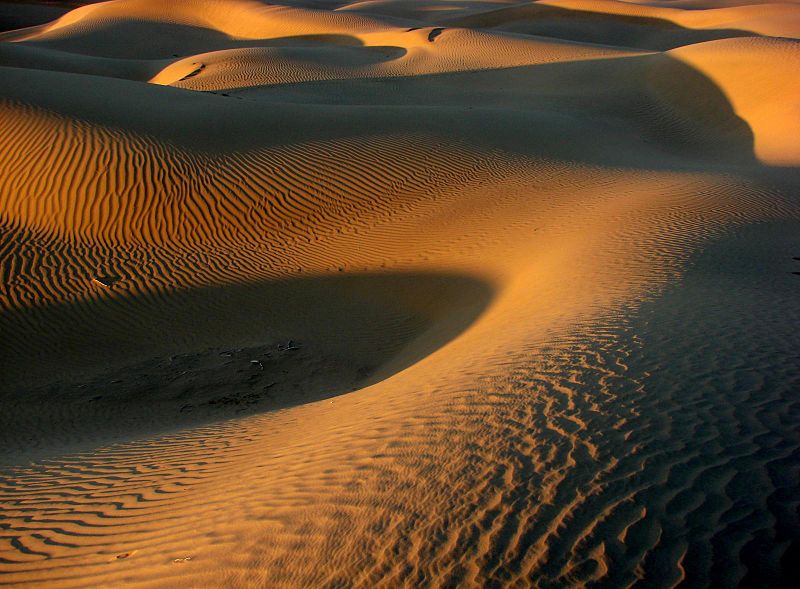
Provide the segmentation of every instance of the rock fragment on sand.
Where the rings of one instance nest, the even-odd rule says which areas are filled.
[[[121,560],[126,559],[134,555],[137,551],[138,550],[132,550],[132,551],[121,553],[116,555],[113,560]]]

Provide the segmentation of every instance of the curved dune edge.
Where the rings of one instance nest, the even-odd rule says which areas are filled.
[[[540,40],[505,39],[485,33],[461,29],[450,29],[438,35],[434,48],[428,40],[434,29],[428,28],[410,31],[404,30],[388,34],[382,33],[363,35],[357,40],[364,45],[340,46],[334,36],[331,45],[322,36],[317,46],[303,46],[304,38],[276,40],[276,47],[233,49],[198,55],[171,64],[152,78],[150,82],[197,90],[231,90],[250,87],[328,80],[402,77],[528,66],[542,64],[630,56],[633,52],[583,46],[572,46]],[[497,48],[497,55],[489,54],[482,48],[491,44]]]
[[[448,347],[388,381],[328,403],[313,404],[296,412],[237,422],[114,447],[49,466],[17,470],[7,489],[11,502],[5,516],[13,523],[19,515],[13,503],[21,496],[33,503],[46,500],[55,512],[66,509],[73,524],[43,522],[34,526],[12,523],[25,550],[26,574],[9,565],[6,577],[17,583],[48,581],[66,587],[87,582],[140,584],[157,578],[179,586],[217,582],[221,571],[227,578],[292,586],[360,575],[391,576],[393,558],[382,559],[378,546],[405,546],[405,537],[422,544],[437,525],[418,527],[402,516],[414,505],[429,505],[450,525],[458,526],[473,504],[491,512],[495,503],[472,486],[500,466],[489,459],[487,470],[466,468],[452,457],[483,439],[490,457],[497,442],[493,427],[504,427],[517,445],[536,434],[540,469],[531,484],[545,497],[556,497],[579,484],[590,499],[604,488],[563,470],[561,443],[578,459],[585,454],[599,460],[614,450],[605,436],[638,438],[640,417],[634,412],[613,428],[599,432],[582,419],[598,420],[602,398],[586,399],[575,381],[597,383],[604,396],[639,391],[644,384],[625,374],[637,347],[621,348],[614,315],[598,322],[591,318],[651,293],[678,271],[699,231],[740,217],[744,211],[770,216],[760,201],[741,194],[728,213],[719,210],[720,198],[733,187],[689,182],[683,195],[651,203],[646,189],[620,209],[613,182],[588,215],[576,223],[574,211],[560,211],[570,219],[571,235],[562,235],[546,255],[528,261],[526,273],[510,282],[481,320]],[[580,493],[554,514],[531,503],[524,517],[549,522],[514,578],[524,579],[547,558],[546,541],[578,515],[586,499]],[[624,507],[630,498],[598,495],[599,502],[608,501],[604,518],[616,528],[624,545],[626,536],[659,529],[645,511]],[[520,424],[502,406],[522,378],[541,400],[546,438]],[[421,464],[438,467],[419,473],[416,453],[407,454],[408,444],[427,446],[431,438],[442,444]],[[71,485],[87,485],[100,472],[108,486],[75,502]],[[319,551],[333,556],[313,569],[300,565],[286,568],[286,554],[299,555],[306,561]],[[471,388],[476,361],[488,351],[492,361],[481,365],[482,380],[475,400],[461,387]],[[437,490],[457,483],[463,503],[437,500]],[[507,362],[533,355],[539,360],[508,378]],[[393,519],[398,524],[376,536],[368,531],[375,517]],[[580,551],[554,579],[566,579],[582,568]],[[539,333],[533,336],[520,320],[522,309],[536,317]],[[375,549],[368,561],[348,557],[366,542]],[[649,258],[635,255],[643,242],[649,250],[660,252],[658,269]],[[597,524],[577,518],[576,523],[589,540]],[[598,476],[613,479],[618,465],[613,459]],[[105,497],[133,496],[108,511]],[[558,378],[566,356],[575,372]],[[446,550],[436,554],[432,562],[447,562],[453,555]],[[429,561],[421,558],[410,565],[423,574]],[[22,564],[17,546],[3,554]],[[700,202],[692,197],[702,185],[707,192]],[[624,211],[630,221],[622,228],[616,219]],[[784,218],[792,209],[778,207],[773,214]],[[308,538],[302,533],[309,525],[320,532]],[[512,559],[518,544],[512,544],[503,549]],[[400,446],[384,446],[387,432]],[[396,492],[398,481],[410,489],[400,496]],[[79,581],[70,582],[70,570],[80,571]],[[315,426],[297,431],[296,420]],[[335,515],[344,508],[352,514],[341,520]],[[581,239],[590,226],[595,240]],[[434,582],[443,583],[452,577],[442,573]],[[658,230],[658,218],[670,220]],[[493,547],[491,529],[484,536]],[[605,560],[596,550],[590,558]],[[591,290],[579,286],[590,280]],[[634,459],[624,467],[638,467]]]
[[[800,19],[794,6],[778,2],[772,3],[768,2],[727,6],[725,1],[690,10],[670,7],[670,3],[662,3],[656,2],[651,5],[643,5],[616,0],[542,0],[540,4],[580,11],[593,12],[614,15],[662,19],[687,28],[706,29],[740,29],[766,36],[787,37],[797,38],[800,34]]]
[[[382,381],[441,348],[476,319],[491,301],[492,288],[486,281],[451,273],[415,272],[339,273],[335,274],[180,290],[161,296],[157,303],[146,297],[126,296],[47,306],[5,315],[3,322],[5,330],[41,332],[33,326],[63,323],[65,317],[87,317],[85,324],[74,320],[60,347],[61,367],[40,370],[32,379],[28,359],[6,349],[8,365],[24,369],[4,370],[2,387],[6,408],[16,417],[3,423],[3,442],[10,448],[16,439],[46,423],[48,434],[24,452],[31,457],[48,448],[75,451],[83,447],[155,434],[331,398]],[[49,348],[48,338],[31,337],[25,343],[25,349]],[[95,281],[101,289],[120,284],[101,277]],[[123,409],[125,414],[109,421],[109,414]],[[58,399],[50,398],[54,388],[60,391]],[[125,320],[136,316],[135,324]]]
[[[104,28],[118,21],[144,25],[149,22],[160,22],[218,31],[230,37],[245,38],[262,38],[296,31],[302,34],[331,33],[337,30],[374,26],[374,21],[363,17],[341,17],[327,12],[277,5],[270,5],[250,0],[179,0],[168,5],[154,0],[123,0],[89,5],[76,9],[52,23],[24,30],[22,37],[12,39],[18,41],[58,39],[68,36],[73,28],[94,27]]]
[[[313,9],[234,0],[120,0],[80,9],[51,25],[0,35],[0,514],[0,583],[23,587],[379,587],[785,585],[795,576],[794,551],[800,544],[796,479],[800,446],[796,433],[799,330],[794,253],[800,256],[795,83],[796,41],[756,35],[793,36],[796,6],[658,2],[559,1],[542,37],[528,19],[545,4],[372,2]]]
[[[722,89],[738,116],[747,122],[754,134],[754,150],[757,157],[766,164],[780,166],[800,166],[800,142],[796,141],[800,133],[800,118],[796,115],[800,107],[800,80],[793,74],[797,63],[800,59],[800,45],[797,41],[769,39],[751,39],[746,40],[723,40],[674,50],[669,53],[702,73]]]

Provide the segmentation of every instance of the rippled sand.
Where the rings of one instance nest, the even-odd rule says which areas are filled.
[[[79,7],[1,5],[0,74],[0,587],[800,587],[800,5],[795,2],[556,0],[534,2],[374,0],[347,4],[318,0],[269,4],[252,0],[118,0]]]

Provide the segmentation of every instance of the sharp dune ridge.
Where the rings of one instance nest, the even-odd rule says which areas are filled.
[[[0,587],[791,587],[800,586],[799,279],[800,230],[800,6],[797,2],[562,0],[531,1],[323,0],[116,0],[92,3],[0,4],[0,135]]]

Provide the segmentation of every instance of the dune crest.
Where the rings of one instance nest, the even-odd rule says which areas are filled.
[[[800,42],[792,40],[748,39],[744,40],[721,40],[674,50],[670,53],[702,73],[722,89],[738,116],[747,122],[754,134],[754,150],[757,157],[765,163],[780,166],[800,166],[800,142],[796,141],[800,133],[800,119],[797,115],[800,104],[800,81],[793,73],[800,58]]]

